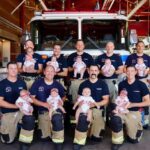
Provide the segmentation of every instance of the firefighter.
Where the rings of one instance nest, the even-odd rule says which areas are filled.
[[[56,74],[54,78],[55,79],[63,85],[65,89],[66,89],[65,85],[64,80],[67,76],[68,74],[67,61],[63,54],[61,54],[61,45],[57,43],[55,43],[53,47],[53,55],[47,59],[44,66],[45,66],[51,61],[52,57],[56,57],[56,60],[58,64],[58,71],[56,71]]]
[[[76,150],[80,150],[82,146],[84,146],[86,142],[87,134],[89,128],[90,128],[89,133],[91,140],[99,142],[100,141],[103,139],[103,136],[105,128],[105,124],[103,116],[104,106],[108,104],[109,98],[109,93],[107,85],[102,81],[99,78],[98,80],[99,69],[97,65],[91,65],[88,72],[89,74],[89,79],[82,82],[79,88],[78,94],[81,95],[84,88],[90,88],[92,97],[100,108],[91,108],[92,110],[92,120],[90,123],[87,119],[87,115],[83,113],[80,114],[76,127],[75,132],[73,149]]]
[[[145,69],[142,71],[144,71],[143,75],[141,75],[138,73],[136,74],[136,78],[143,82],[149,87],[149,83],[146,81],[148,81],[148,77],[150,66],[150,57],[146,54],[144,54],[144,52],[145,46],[143,41],[139,41],[136,45],[136,53],[134,53],[128,56],[128,57],[125,63],[125,66],[132,65],[136,66],[138,63],[138,59],[143,59],[144,63],[143,65],[145,65]],[[149,127],[149,107],[144,107],[144,115],[145,113],[144,118],[143,127],[144,129],[148,129]],[[142,69],[141,67],[139,71]],[[126,66],[125,69],[126,71]],[[137,69],[138,71],[138,68]]]
[[[137,72],[134,66],[127,66],[126,70],[127,78],[127,79],[119,83],[119,92],[122,90],[126,90],[128,93],[128,98],[130,103],[128,107],[129,108],[129,112],[125,114],[117,113],[119,114],[113,114],[111,117],[110,123],[110,127],[112,131],[112,145],[111,150],[118,150],[123,143],[124,139],[123,132],[123,124],[125,124],[127,133],[127,140],[132,143],[138,143],[140,140],[142,136],[143,130],[141,119],[142,119],[141,114],[141,109],[143,109],[143,107],[148,106],[150,105],[149,91],[146,85],[142,82],[136,79],[135,76]]]
[[[99,56],[98,57],[96,61],[96,63],[100,68],[100,75],[101,79],[103,79],[106,83],[108,86],[110,94],[110,101],[113,102],[116,98],[117,94],[117,90],[114,85],[118,83],[117,79],[119,75],[123,73],[123,64],[120,56],[116,54],[114,54],[114,49],[115,47],[113,42],[108,42],[106,45],[106,53],[103,54]],[[110,60],[113,67],[115,68],[113,73],[106,72],[106,73],[102,71],[102,67],[106,64],[105,63],[106,60]]]
[[[71,98],[73,103],[77,100],[78,90],[80,83],[81,83],[86,79],[88,78],[87,68],[92,64],[93,64],[93,60],[92,56],[85,52],[84,51],[85,46],[83,40],[78,40],[76,43],[76,52],[75,52],[68,56],[68,61],[67,59],[68,64],[68,68],[70,80],[71,80],[71,84],[69,88],[69,96],[70,94],[72,98]],[[81,56],[82,61],[85,63],[86,67],[85,66],[85,71],[84,75],[82,79],[79,79],[80,77],[78,73],[77,77],[74,77],[74,69],[73,64],[75,63],[78,56]]]
[[[35,80],[37,79],[42,72],[43,64],[43,62],[41,56],[38,54],[34,53],[34,45],[32,41],[32,40],[28,39],[30,40],[25,41],[24,47],[25,53],[20,53],[22,54],[18,55],[17,59],[17,63],[21,79],[22,79],[26,82],[27,86],[27,87],[29,90]]]
[[[16,136],[18,127],[18,123],[22,121],[21,130],[19,136],[19,141],[21,142],[20,146],[21,144],[20,150],[27,150],[29,146],[33,139],[33,134],[35,118],[31,115],[24,115],[19,111],[17,105],[16,107],[15,102],[19,96],[20,91],[27,88],[25,83],[24,81],[17,78],[18,71],[17,66],[18,65],[14,62],[9,62],[7,65],[8,74],[6,79],[2,80],[0,83],[0,105],[2,113],[1,128],[1,139],[2,143],[12,143],[14,140]]]
[[[55,149],[57,150],[61,150],[62,149],[62,145],[64,141],[64,117],[62,111],[59,109],[53,112],[51,119],[51,121],[49,117],[49,109],[52,109],[47,102],[47,99],[49,96],[51,89],[55,88],[58,89],[58,93],[62,99],[63,100],[65,100],[64,89],[62,85],[58,82],[53,79],[55,75],[55,70],[53,66],[46,66],[44,73],[45,77],[40,79],[36,80],[33,84],[30,91],[33,99],[33,103],[38,106],[37,111],[38,109],[38,130],[40,134],[41,138],[41,139],[45,139],[49,137],[51,138],[55,145]],[[62,105],[62,103],[58,104],[61,105]]]

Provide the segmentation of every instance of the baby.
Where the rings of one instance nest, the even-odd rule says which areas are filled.
[[[83,79],[84,74],[86,69],[86,64],[82,61],[82,57],[81,56],[77,56],[75,63],[73,64],[74,72],[74,77],[76,78],[78,73],[79,75],[80,73],[80,78],[78,79]]]
[[[127,109],[130,103],[128,97],[127,96],[128,94],[126,90],[122,90],[121,89],[120,94],[115,101],[116,107],[116,109],[112,111],[117,114],[119,113],[122,114],[125,114],[129,112],[129,110]]]
[[[149,69],[150,68],[147,68],[144,62],[144,59],[142,57],[138,57],[140,58],[137,58],[137,65],[136,63],[135,67],[137,70],[138,76],[143,77],[146,75],[146,70],[148,73]]]
[[[55,56],[52,56],[51,61],[49,61],[48,60],[47,65],[50,65],[54,67],[55,71],[55,72],[59,72],[60,70],[59,65]]]
[[[110,77],[114,74],[115,70],[114,66],[112,64],[110,59],[105,59],[105,62],[101,69],[104,76],[109,77]]]
[[[64,113],[66,113],[64,108],[62,108],[64,107],[58,104],[61,103],[63,105],[63,102],[61,98],[58,93],[58,89],[54,88],[52,90],[51,88],[50,95],[47,99],[47,101],[51,107],[49,111],[49,116],[51,121],[52,117],[52,113],[56,110],[59,109]]]
[[[26,55],[25,58],[24,66],[22,66],[27,68],[32,66],[33,68],[36,62],[33,58],[33,55]]]
[[[90,106],[91,104],[97,107],[98,108],[100,108],[93,98],[91,96],[91,90],[88,88],[84,88],[82,93],[82,97],[81,95],[77,100],[78,101],[74,104],[73,108],[75,111],[75,109],[79,104],[79,107],[76,112],[75,119],[76,117],[76,122],[78,122],[79,117],[80,113],[84,113],[87,114],[87,121],[90,121],[91,123],[92,117],[92,109],[91,111]]]
[[[25,115],[32,115],[33,110],[33,106],[32,108],[31,103],[33,103],[32,98],[31,100],[30,95],[28,91],[23,89],[23,90],[20,91],[20,95],[18,99],[17,99],[15,104],[19,107],[20,111]]]

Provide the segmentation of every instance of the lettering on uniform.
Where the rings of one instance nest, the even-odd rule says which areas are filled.
[[[36,58],[32,58],[37,62],[38,59]]]
[[[44,87],[42,86],[41,85],[38,89],[38,91],[41,91],[39,92],[44,91]]]
[[[138,93],[141,91],[132,91]]]
[[[22,87],[18,87],[19,90],[22,90],[24,88]]]
[[[111,60],[111,62],[116,62],[116,60]]]
[[[6,92],[11,92],[12,90],[12,88],[10,87],[6,87],[5,91],[6,89]]]
[[[148,62],[148,60],[144,60],[144,62]]]
[[[87,58],[83,58],[83,60],[87,61],[89,59]]]
[[[102,90],[102,88],[96,88],[97,92],[98,91]]]

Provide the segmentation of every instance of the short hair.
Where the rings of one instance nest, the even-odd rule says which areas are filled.
[[[89,68],[91,68],[93,66],[97,67],[99,69],[101,68],[96,64],[94,63],[90,65]]]
[[[61,44],[57,42],[56,41],[53,45],[53,49],[55,45],[56,46],[57,45],[58,47],[59,45],[61,49]]]
[[[84,43],[83,39],[78,39],[76,42],[76,43],[81,41],[82,42]]]
[[[136,47],[139,43],[143,43],[144,47],[145,45],[143,41],[139,41],[136,43]]]
[[[45,69],[44,70],[44,71],[48,68],[50,67],[53,68],[53,69],[55,73],[55,69],[54,66],[50,65],[46,65]]]
[[[17,65],[17,62],[13,61],[11,61],[7,63],[7,67],[8,69],[9,65]]]
[[[25,46],[28,41],[29,41],[33,43],[34,42],[30,39],[29,39],[25,41],[24,44]]]
[[[135,69],[136,70],[135,66],[133,65],[128,65],[127,64],[126,69],[131,67]]]

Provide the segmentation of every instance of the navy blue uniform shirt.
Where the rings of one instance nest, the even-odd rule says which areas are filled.
[[[114,66],[115,70],[119,69],[117,68],[123,65],[121,57],[117,54],[113,54],[113,55],[109,57],[105,54],[103,54],[97,57],[99,58],[96,59],[96,63],[101,69],[105,63],[106,58],[107,59],[110,59],[113,66]],[[104,79],[113,79],[117,78],[118,75],[114,73],[111,77],[106,77],[101,74],[101,78]]]
[[[142,56],[138,56],[135,52],[134,54],[129,55],[125,63],[126,66],[133,65],[135,66],[137,63],[137,59],[142,57],[144,61],[144,64],[148,67],[150,67],[150,57],[148,55],[144,54]],[[137,76],[138,80],[139,79],[147,77],[147,75],[143,77]]]
[[[143,96],[147,96],[145,95],[149,94],[149,91],[146,85],[146,84],[141,81],[137,80],[135,80],[135,82],[131,84],[128,84],[127,80],[123,81],[119,84],[119,94],[121,90],[125,89],[128,93],[128,98],[131,103],[138,103],[142,102],[142,100]],[[135,108],[131,108],[128,110],[137,111],[140,109],[137,107],[133,107]]]
[[[77,57],[80,56],[82,57],[82,61],[85,63],[87,68],[91,65],[92,65],[94,61],[93,60],[92,56],[87,53],[84,52],[82,55],[78,55],[76,51],[74,54],[73,52],[70,56],[69,54],[67,62],[68,63],[68,67],[73,67],[73,65],[75,62]],[[82,78],[87,78],[88,76],[87,69],[84,74],[84,77]],[[72,79],[73,76],[73,72],[70,72],[69,74]],[[79,79],[79,76],[78,77]]]
[[[36,97],[36,99],[40,100],[38,101],[46,102],[48,97],[49,97],[51,89],[53,88],[57,88],[60,96],[62,98],[65,96],[64,91],[64,89],[62,85],[58,82],[54,80],[52,84],[50,85],[46,84],[44,80],[44,78],[39,78],[41,79],[36,80],[33,84],[30,90],[31,95],[37,96]],[[38,109],[38,111],[42,111],[47,110],[46,108],[42,107],[39,106]]]
[[[7,78],[3,80],[0,83],[0,97],[3,97],[5,101],[6,101],[12,104],[16,104],[15,103],[19,96],[21,90],[23,89],[27,89],[25,82],[22,80],[18,79],[16,80],[18,81],[14,82],[9,81]],[[4,113],[13,112],[17,111],[17,109],[11,109],[5,108],[1,108],[3,114]]]
[[[99,80],[96,81],[98,82],[92,83],[88,80],[87,80],[80,84],[78,92],[79,95],[83,95],[82,94],[83,89],[87,87],[88,88],[90,88],[91,92],[91,97],[97,102],[99,102],[104,99],[101,97],[108,95],[109,95],[108,85],[107,87],[106,83],[99,79]]]

